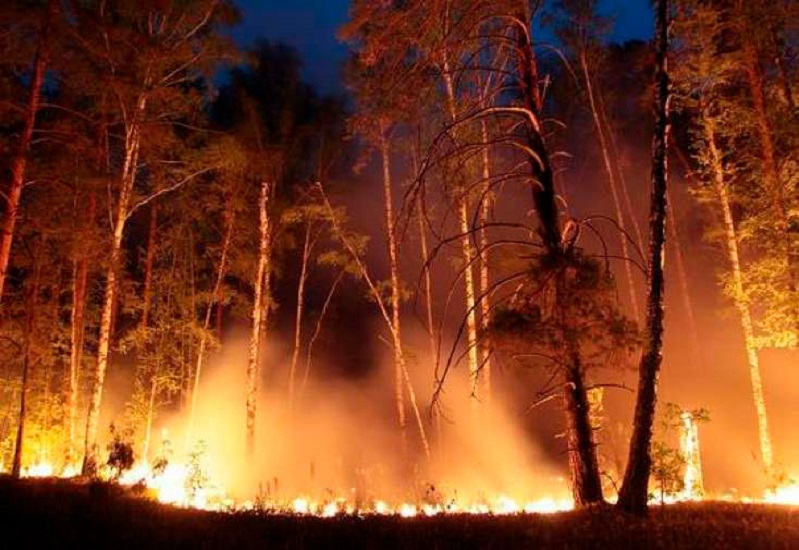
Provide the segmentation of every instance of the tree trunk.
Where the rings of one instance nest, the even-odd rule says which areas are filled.
[[[470,403],[474,414],[479,404],[479,383],[480,379],[479,364],[479,354],[477,338],[477,317],[476,288],[474,274],[474,265],[476,257],[472,241],[469,219],[469,191],[465,188],[459,191],[462,195],[458,200],[458,217],[461,234],[461,253],[464,264],[463,270],[464,278],[464,291],[466,311],[467,356],[470,382]],[[445,59],[443,65],[443,76],[451,122],[456,123],[458,117],[455,91],[448,61]]]
[[[529,113],[524,136],[527,146],[534,154],[526,155],[534,183],[532,187],[532,196],[539,221],[539,233],[545,252],[555,258],[572,253],[572,246],[564,246],[560,228],[553,174],[545,142],[541,133],[540,113],[541,99],[537,89],[537,67],[527,23],[530,19],[524,14],[517,14],[517,50],[520,54],[518,66],[523,107]],[[575,504],[581,506],[603,502],[596,456],[596,448],[592,441],[589,411],[585,390],[584,375],[580,366],[579,349],[572,349],[568,358],[570,364],[564,367],[564,385],[573,391],[565,395],[567,412],[571,410],[567,427]],[[555,283],[557,289],[561,285],[562,272]],[[562,300],[556,297],[556,308]],[[579,420],[584,415],[586,420]]]
[[[271,239],[270,220],[268,213],[268,207],[271,184],[262,181],[259,203],[259,255],[256,279],[254,283],[254,299],[252,315],[252,324],[249,347],[249,357],[247,371],[246,400],[246,450],[248,458],[253,458],[255,447],[255,426],[257,407],[257,401],[258,381],[260,373],[260,350],[264,319],[264,310],[268,305],[269,298],[267,287],[270,274]]]
[[[34,275],[28,301],[22,356],[23,360],[22,383],[20,394],[20,407],[11,473],[13,477],[18,479],[21,475],[24,450],[25,429],[27,421],[27,396],[30,377],[31,363],[31,351],[35,322],[36,309],[38,300],[41,272],[40,255],[38,251],[35,260]]]
[[[596,99],[595,100],[593,85],[588,66],[585,52],[580,52],[580,63],[583,73],[588,98],[597,136],[602,154],[603,161],[612,195],[617,221],[621,233],[619,237],[623,256],[623,263],[627,280],[630,302],[636,322],[640,322],[640,312],[632,269],[631,257],[628,241],[628,236],[619,193],[619,186],[614,169],[608,142]]]
[[[721,153],[717,148],[715,139],[716,133],[713,121],[706,114],[703,121],[704,136],[711,158],[713,174],[713,183],[721,208],[724,227],[724,239],[732,273],[735,305],[739,312],[748,362],[752,391],[758,422],[758,430],[761,454],[764,466],[769,476],[773,471],[773,454],[759,364],[759,351],[756,343],[750,309],[746,300],[738,244],[738,239],[733,217],[722,161]]]
[[[401,334],[400,313],[401,293],[399,271],[399,264],[393,208],[393,188],[390,169],[390,151],[384,128],[381,122],[380,129],[380,144],[383,173],[385,227],[389,260],[391,291],[390,305],[394,355],[395,404],[398,424],[404,442],[405,439],[406,423],[403,384],[403,367],[404,363]]]
[[[227,259],[232,238],[235,215],[231,210],[226,216],[226,228],[216,277],[210,300],[207,306],[197,353],[193,385],[191,393],[190,409],[186,441],[189,445],[193,437],[200,379],[201,375],[210,327],[212,312],[215,305],[217,313],[217,332],[221,339],[221,301],[219,295],[226,271]]]
[[[641,228],[636,215],[636,211],[633,207],[626,179],[625,170],[625,162],[623,161],[621,153],[617,144],[615,134],[609,121],[602,94],[601,92],[596,92],[600,116],[603,126],[604,126],[610,147],[611,157],[614,161],[614,165],[616,170],[619,186],[626,210],[628,216],[634,231],[635,241],[636,245],[642,249],[644,240]]]
[[[33,64],[33,70],[28,90],[28,96],[21,135],[10,167],[11,181],[7,197],[7,204],[2,223],[2,235],[0,239],[0,301],[2,301],[3,291],[8,269],[16,222],[18,216],[22,192],[25,181],[25,177],[28,153],[32,139],[41,97],[41,91],[45,77],[47,65],[47,50],[49,39],[49,28],[57,3],[53,0],[49,0],[39,32],[39,38]]]
[[[482,174],[483,180],[479,221],[479,242],[480,274],[479,283],[481,330],[487,332],[491,316],[491,307],[489,291],[490,284],[489,261],[489,241],[486,226],[490,218],[492,200],[491,199],[491,171],[490,152],[488,142],[488,130],[486,121],[482,118],[481,123],[482,140],[484,144],[482,154]],[[484,402],[489,403],[491,398],[492,382],[491,362],[490,357],[491,351],[487,346],[481,345],[481,373],[482,377],[481,394]]]
[[[141,321],[141,326],[146,329],[148,326],[150,309],[152,294],[152,274],[157,244],[157,204],[153,203],[151,207],[147,249],[146,253],[144,285],[143,292],[143,305]]]
[[[574,353],[568,358],[569,364],[565,369],[564,404],[567,422],[567,444],[572,477],[572,490],[576,506],[581,507],[603,501],[602,485],[590,416],[590,408],[581,365],[579,353]]]
[[[676,269],[680,286],[682,300],[688,322],[688,330],[691,334],[690,338],[694,348],[694,353],[697,357],[700,365],[704,365],[703,350],[699,337],[699,333],[690,293],[690,288],[682,247],[682,243],[675,217],[673,203],[667,192],[667,202],[673,206],[667,210],[667,225],[669,236],[672,242]]]
[[[66,418],[68,426],[69,437],[67,453],[67,465],[72,466],[76,456],[76,431],[78,386],[82,360],[85,331],[85,317],[88,276],[88,259],[85,252],[79,250],[80,241],[76,241],[74,253],[77,257],[73,260],[72,303],[70,318],[70,367],[68,380],[66,385],[67,395],[65,400],[66,404]],[[84,238],[95,218],[96,206],[96,199],[93,192],[89,196],[89,204],[82,234]]]
[[[471,228],[469,223],[468,206],[468,199],[466,195],[459,199],[458,209],[461,234],[461,252],[464,265],[464,287],[466,306],[467,340],[467,350],[470,384],[470,402],[474,412],[478,408],[480,396],[479,391],[480,371],[479,354],[477,339],[477,310],[474,271],[475,256],[471,238]]]
[[[141,458],[144,462],[148,462],[149,449],[150,445],[153,420],[156,402],[158,381],[157,377],[158,367],[153,374],[150,381],[150,388],[147,413],[146,418],[144,439],[142,449],[142,453]]]
[[[328,200],[321,183],[317,182],[325,206],[330,216],[332,228],[336,235],[353,259],[369,290],[376,303],[385,323],[391,334],[394,347],[401,350],[399,334],[395,330],[392,314],[387,307],[379,290],[372,279],[366,266],[357,251],[347,238],[335,216],[334,211]],[[406,367],[403,354],[395,352],[395,359],[399,360],[400,375],[403,380],[408,391],[409,403],[415,417],[422,445],[428,460],[430,459],[430,450],[425,428],[415,396],[415,392]]]
[[[658,0],[655,8],[656,16],[655,45],[656,60],[654,105],[655,115],[652,149],[652,188],[651,192],[648,273],[648,292],[645,340],[639,367],[639,378],[634,423],[627,465],[617,504],[621,510],[640,515],[647,514],[648,487],[651,470],[651,442],[657,395],[657,385],[662,359],[664,312],[664,286],[665,232],[667,204],[667,153],[669,130],[669,107],[670,85],[667,61],[668,57],[670,4],[669,0]]]
[[[306,352],[304,370],[301,391],[304,392],[308,382],[312,361],[314,346],[321,332],[322,324],[339,284],[346,273],[345,269],[341,269],[328,290],[328,291],[316,322],[315,328],[313,333],[308,341]]]
[[[125,141],[125,156],[120,183],[116,215],[110,249],[98,342],[98,356],[93,387],[90,398],[84,446],[84,458],[82,470],[83,475],[94,475],[96,471],[97,436],[103,389],[110,351],[111,337],[116,298],[117,276],[122,253],[122,242],[127,220],[129,204],[136,176],[140,141],[140,122],[146,108],[147,99],[145,95],[140,95],[136,106],[136,110],[126,132]]]
[[[293,410],[295,394],[295,383],[296,371],[299,358],[302,336],[302,322],[304,310],[305,289],[308,275],[308,271],[313,244],[312,241],[312,224],[309,219],[306,223],[306,231],[305,231],[300,275],[297,288],[294,339],[294,346],[290,365],[289,378],[289,401],[291,409]]]

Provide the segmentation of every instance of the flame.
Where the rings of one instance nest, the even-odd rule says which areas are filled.
[[[22,477],[38,478],[47,477],[53,477],[55,472],[53,467],[50,463],[46,462],[38,462],[22,471]]]
[[[771,504],[789,505],[794,506],[799,506],[799,482],[792,482],[792,483],[777,487],[772,490],[767,491],[764,500],[764,502]]]
[[[472,502],[460,502],[454,499],[444,503],[403,502],[392,504],[384,500],[374,499],[364,507],[358,507],[344,498],[328,498],[318,501],[306,496],[301,496],[287,502],[235,501],[227,497],[224,491],[217,489],[206,476],[196,476],[197,465],[171,463],[156,469],[143,460],[115,480],[122,486],[143,486],[161,503],[183,507],[219,511],[247,511],[256,510],[330,518],[345,514],[352,515],[393,515],[405,518],[446,514],[479,514],[502,515],[527,514],[550,514],[572,510],[574,506],[572,499],[559,499],[549,496],[525,502],[515,500],[507,495],[501,494],[495,497]],[[789,482],[766,491],[761,498],[752,498],[731,493],[715,497],[689,492],[665,495],[664,504],[670,504],[692,500],[718,499],[739,502],[799,506],[799,482],[792,476]],[[80,471],[77,465],[67,463],[59,473],[49,461],[41,460],[22,469],[22,476],[28,478],[58,477],[65,478],[77,477]],[[112,480],[110,468],[103,468],[100,476],[107,480]],[[659,495],[652,503],[660,503]]]

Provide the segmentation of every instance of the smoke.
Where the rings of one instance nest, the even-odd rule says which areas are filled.
[[[502,494],[520,502],[545,497],[568,498],[568,487],[560,474],[507,410],[503,410],[501,397],[496,395],[495,405],[479,405],[479,421],[473,411],[464,374],[459,369],[447,383],[445,418],[433,419],[427,410],[432,391],[430,366],[410,361],[413,383],[431,449],[430,461],[425,455],[414,414],[407,402],[405,439],[396,425],[392,362],[382,363],[367,376],[355,379],[326,376],[320,367],[303,390],[300,376],[294,405],[288,401],[287,376],[288,351],[273,337],[264,343],[258,407],[255,453],[250,459],[245,452],[245,415],[244,396],[247,349],[245,338],[227,341],[221,353],[211,358],[200,388],[194,434],[205,443],[210,478],[236,499],[251,499],[260,491],[277,502],[289,502],[299,496],[315,498],[345,498],[352,502],[381,499],[394,502],[436,499],[476,502]],[[190,450],[197,442],[185,443],[186,414],[165,416],[156,423],[158,428],[168,428],[175,451]]]

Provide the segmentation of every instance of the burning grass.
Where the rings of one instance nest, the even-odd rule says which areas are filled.
[[[250,512],[224,513],[174,508],[138,497],[133,490],[102,483],[91,484],[49,479],[15,481],[0,477],[0,518],[4,542],[11,547],[45,547],[248,548],[300,548],[307,547],[364,548],[502,548],[525,547],[611,548],[799,548],[799,507],[717,502],[686,503],[662,507],[654,506],[648,521],[621,515],[609,507],[547,515],[522,513],[506,515],[472,514],[403,517],[399,515],[339,515],[329,518],[293,514],[269,514]]]

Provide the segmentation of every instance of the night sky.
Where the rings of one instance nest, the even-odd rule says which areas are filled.
[[[349,0],[237,0],[242,12],[242,23],[232,32],[240,46],[249,46],[257,37],[288,43],[298,49],[304,60],[306,77],[323,91],[333,91],[339,89],[339,68],[346,54],[346,47],[336,39],[336,30],[347,18]],[[647,38],[651,35],[652,15],[649,0],[601,0],[603,13],[615,16],[616,24],[613,38],[618,41],[634,38]]]

